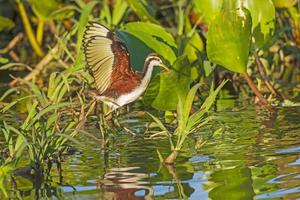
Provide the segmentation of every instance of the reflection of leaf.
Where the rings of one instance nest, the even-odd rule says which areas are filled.
[[[45,1],[35,0],[30,0],[29,3],[31,4],[32,8],[36,15],[37,15],[42,19],[46,20],[51,19],[56,19],[60,20],[71,17],[74,13],[73,11],[74,7],[71,6],[67,6],[67,5],[58,0],[49,0]]]
[[[144,102],[159,110],[175,110],[177,106],[178,99],[178,95],[184,97],[185,97],[189,89],[190,81],[190,69],[188,65],[187,59],[184,57],[180,57],[175,61],[174,66],[175,70],[171,70],[169,71],[160,73],[150,84],[144,96]]]
[[[155,24],[144,22],[133,22],[127,24],[123,27],[122,31],[130,34],[142,41],[148,46],[172,64],[176,60],[176,56],[173,49],[177,49],[177,45],[175,43],[174,39],[171,34],[167,32],[160,26]]]
[[[14,27],[15,25],[13,21],[8,18],[1,16],[0,17],[0,31],[7,30],[8,30]]]
[[[158,23],[158,22],[148,11],[145,6],[142,2],[143,1],[137,0],[126,0],[129,5],[131,8],[138,16],[142,21],[149,21],[153,23]]]
[[[275,28],[275,8],[271,0],[246,0],[244,5],[250,11],[252,20],[252,27],[254,39],[257,46],[259,48],[263,45],[268,38],[272,35]]]
[[[251,19],[249,11],[245,9],[239,9],[237,10],[225,10],[218,14],[215,19],[211,22],[207,36],[207,53],[210,60],[215,63],[221,65],[230,70],[236,72],[241,73],[245,73],[248,59],[250,45],[251,23]]]

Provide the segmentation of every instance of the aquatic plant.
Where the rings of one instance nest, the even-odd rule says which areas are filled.
[[[36,173],[40,174],[49,173],[53,163],[59,163],[62,155],[67,150],[69,142],[76,142],[75,137],[82,126],[86,116],[93,108],[93,104],[90,108],[89,112],[85,114],[83,105],[78,117],[74,117],[73,109],[81,104],[70,102],[66,95],[69,89],[69,84],[75,79],[70,77],[64,77],[53,72],[49,79],[47,93],[40,89],[36,84],[22,80],[20,81],[29,89],[24,97],[5,104],[1,110],[1,114],[7,114],[13,106],[15,106],[24,101],[26,105],[25,111],[26,119],[19,123],[10,121],[8,122],[4,120],[1,125],[1,134],[5,135],[5,140],[7,149],[2,152],[5,155],[1,167],[4,178],[8,172],[15,170],[20,160],[24,160],[24,154],[27,158],[29,167],[22,173],[28,173],[32,170]],[[7,94],[0,99],[13,98]]]
[[[164,123],[152,114],[148,113],[154,121],[157,127],[161,128],[161,131],[153,134],[158,135],[163,135],[168,136],[171,148],[171,153],[167,158],[163,159],[161,155],[159,155],[162,161],[167,164],[173,164],[175,161],[179,151],[181,150],[187,137],[191,134],[196,132],[207,123],[209,119],[206,115],[209,110],[215,101],[217,95],[220,90],[224,85],[227,81],[223,81],[214,91],[213,87],[210,92],[208,98],[207,96],[199,109],[195,113],[191,114],[193,103],[196,93],[200,86],[200,84],[194,85],[189,91],[186,97],[178,96],[178,103],[176,113],[177,125],[175,131],[173,132],[169,130],[165,127]],[[174,145],[172,140],[176,136],[176,144]]]

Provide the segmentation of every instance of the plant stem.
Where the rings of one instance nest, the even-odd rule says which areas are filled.
[[[255,84],[247,73],[246,71],[243,75],[244,78],[247,82],[252,91],[253,91],[258,98],[262,105],[266,108],[267,108],[268,111],[272,112],[276,111],[274,109],[269,103],[263,96],[258,89]]]
[[[43,19],[39,18],[38,19],[38,24],[37,31],[36,35],[38,44],[41,45],[43,40],[44,26],[45,23]]]
[[[35,52],[39,57],[43,57],[45,53],[43,51],[39,45],[34,35],[29,19],[24,6],[22,2],[22,0],[18,0],[17,2],[17,6],[20,14],[21,15],[21,19],[24,26],[25,31],[28,37],[30,43],[32,47]]]
[[[174,164],[174,160],[175,161],[178,154],[178,151],[177,150],[173,150],[171,153],[164,161],[165,164],[170,164],[170,165]]]
[[[265,68],[259,57],[258,52],[255,52],[254,55],[256,64],[258,68],[259,72],[260,75],[262,79],[265,83],[268,89],[273,95],[277,96],[280,100],[281,101],[285,100],[284,99],[280,93],[276,90],[270,82],[267,76]]]

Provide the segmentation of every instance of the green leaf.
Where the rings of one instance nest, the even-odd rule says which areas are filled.
[[[199,123],[200,123],[204,114],[208,112],[208,111],[211,107],[215,101],[216,98],[218,94],[221,89],[225,84],[228,81],[223,81],[217,88],[216,90],[211,90],[211,91],[209,95],[205,100],[198,111],[192,115],[190,117],[188,121],[187,128],[189,130],[195,126]],[[204,123],[206,123],[205,121]]]
[[[203,42],[200,36],[197,31],[195,31],[192,27],[188,17],[186,17],[185,20],[185,31],[189,37],[189,35],[191,35],[186,45],[185,44],[184,54],[187,55],[188,58],[191,64],[192,63],[200,58],[198,57],[199,52],[203,51]]]
[[[0,64],[5,64],[9,62],[9,59],[1,57],[0,58]],[[1,19],[0,18],[0,20],[1,20]],[[1,23],[1,22],[0,21],[0,23]],[[0,29],[0,31],[1,31],[1,30]]]
[[[1,16],[0,17],[0,32],[4,30],[8,30],[13,28],[15,25],[15,24],[11,19]]]
[[[288,8],[293,7],[296,3],[297,5],[297,0],[273,0],[273,4],[274,2],[275,7],[280,8]]]
[[[240,73],[245,73],[247,65],[249,52],[250,48],[251,24],[251,19],[249,11],[247,9],[229,10],[225,9],[225,10],[218,14],[215,19],[211,22],[207,36],[207,52],[209,60],[215,63],[223,66],[229,70]]]
[[[51,105],[45,108],[35,115],[30,122],[26,127],[30,127],[38,120],[47,113],[57,109],[65,107],[65,108],[71,105],[71,103],[69,103],[65,102],[67,103],[63,103],[55,104]]]
[[[199,82],[198,84],[195,85],[189,90],[188,95],[187,95],[185,100],[182,115],[183,113],[183,120],[185,124],[187,123],[190,113],[194,99],[195,96],[197,91],[200,86]]]
[[[148,46],[152,49],[159,54],[171,64],[173,64],[176,59],[176,56],[174,50],[176,50],[177,46],[171,34],[167,32],[164,28],[158,25],[146,22],[130,22],[132,23],[127,23],[121,30],[127,33],[132,35],[142,41]]]
[[[145,1],[137,0],[126,0],[130,7],[137,15],[142,21],[149,21],[153,23],[159,23],[148,11],[143,3],[143,2],[146,3]]]
[[[159,119],[153,115],[148,112],[147,113],[155,122],[159,127],[160,129],[168,133],[169,131],[168,130],[163,124],[160,119]]]
[[[126,12],[128,7],[128,3],[127,5],[126,1],[122,0],[116,0],[112,14],[112,25],[116,26],[117,25],[120,23]]]
[[[193,0],[193,3],[196,10],[203,18],[205,21],[209,23],[217,16],[221,9],[223,4],[223,0],[200,0],[202,1],[197,0]]]
[[[122,39],[125,43],[130,55],[130,63],[132,63],[132,67],[136,70],[138,70],[142,71],[144,67],[144,63],[146,58],[149,54],[154,52],[154,50],[153,50],[142,41],[136,37],[126,32],[121,31],[117,31],[117,36]],[[153,71],[156,72],[156,71],[157,70]]]
[[[154,108],[160,110],[175,110],[177,106],[178,96],[185,97],[189,89],[190,81],[190,71],[189,64],[185,56],[180,56],[174,64],[174,70],[167,71],[159,73],[159,81],[155,81],[150,83],[150,85],[146,91],[144,97],[144,102],[151,105]]]
[[[77,53],[80,52],[81,48],[82,40],[85,28],[88,22],[90,13],[92,12],[92,10],[97,3],[96,1],[91,1],[93,2],[90,2],[84,6],[79,19],[78,31],[77,40],[77,46],[76,44],[77,49]]]
[[[252,20],[252,28],[254,40],[254,42],[257,48],[261,48],[268,39],[273,35],[275,28],[275,8],[272,2],[272,0],[247,0],[243,1],[245,2],[244,6],[250,11]]]
[[[49,0],[45,1],[35,0],[29,0],[29,2],[31,5],[31,7],[35,13],[38,17],[44,20],[54,19],[58,20],[62,20],[68,18],[69,18],[74,15],[74,8],[76,7],[66,4],[62,3],[62,1],[56,0]]]
[[[204,73],[205,71],[205,76],[207,77],[211,74],[213,70],[213,66],[212,65],[209,61],[205,60],[203,63]]]

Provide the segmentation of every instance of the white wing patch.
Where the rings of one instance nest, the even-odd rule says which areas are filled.
[[[105,27],[97,23],[90,23],[87,27],[83,37],[83,43],[85,58],[89,68],[94,76],[96,87],[101,95],[107,89],[111,82],[111,75],[113,70],[113,66],[115,58],[112,50],[111,46],[113,42],[108,36],[110,31]]]

